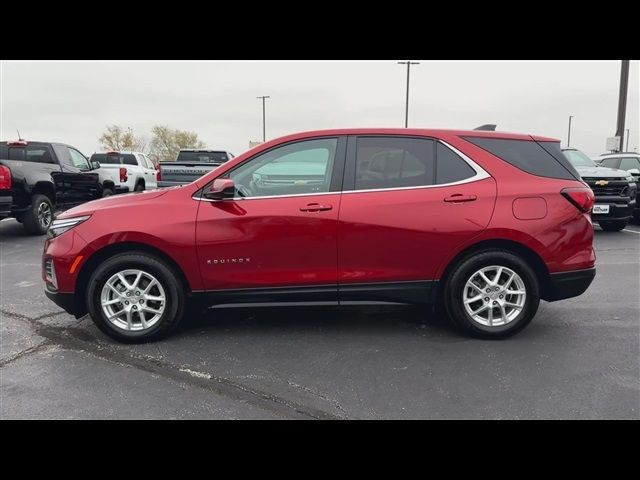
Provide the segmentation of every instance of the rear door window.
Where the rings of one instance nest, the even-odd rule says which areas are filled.
[[[575,180],[581,178],[575,168],[571,166],[559,147],[559,142],[539,142],[525,140],[479,137],[463,137],[469,142],[487,151],[523,171],[537,176],[560,179]]]
[[[425,139],[395,136],[397,137],[358,137],[356,145],[355,190],[395,188],[432,185],[434,181],[435,159],[434,141],[430,139]]]
[[[457,154],[452,150],[438,141],[436,155],[437,155],[436,178],[436,184],[444,184],[453,183],[465,180],[476,175],[475,170],[470,166]]]

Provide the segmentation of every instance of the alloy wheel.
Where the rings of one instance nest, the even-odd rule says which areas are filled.
[[[516,319],[524,308],[527,294],[524,282],[516,272],[507,267],[494,265],[482,268],[471,275],[465,285],[463,292],[463,302],[466,311],[474,321],[484,326],[495,327],[506,325]]]
[[[111,276],[103,286],[101,294],[101,304],[103,313],[109,322],[118,328],[128,331],[143,331],[151,328],[161,319],[167,304],[167,298],[162,284],[152,275],[146,271],[135,269],[126,269],[118,272]]]

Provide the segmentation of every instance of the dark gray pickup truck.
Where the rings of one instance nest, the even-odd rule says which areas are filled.
[[[187,184],[192,182],[234,157],[230,152],[223,150],[212,150],[184,149],[178,153],[176,161],[162,162],[158,163],[157,186],[161,188]]]

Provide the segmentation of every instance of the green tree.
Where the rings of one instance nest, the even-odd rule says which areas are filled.
[[[99,140],[101,145],[105,150],[126,151],[145,151],[148,141],[143,137],[134,135],[132,130],[129,128],[125,131],[121,126],[115,125],[108,125],[105,132],[100,136]]]
[[[165,126],[154,126],[152,129],[151,152],[156,155],[161,161],[171,161],[175,160],[180,149],[199,148],[204,148],[206,144],[198,139],[197,133],[175,129]]]

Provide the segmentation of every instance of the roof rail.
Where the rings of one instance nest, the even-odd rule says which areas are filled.
[[[497,126],[496,124],[485,124],[478,127],[474,128],[474,130],[489,131],[495,131]]]

